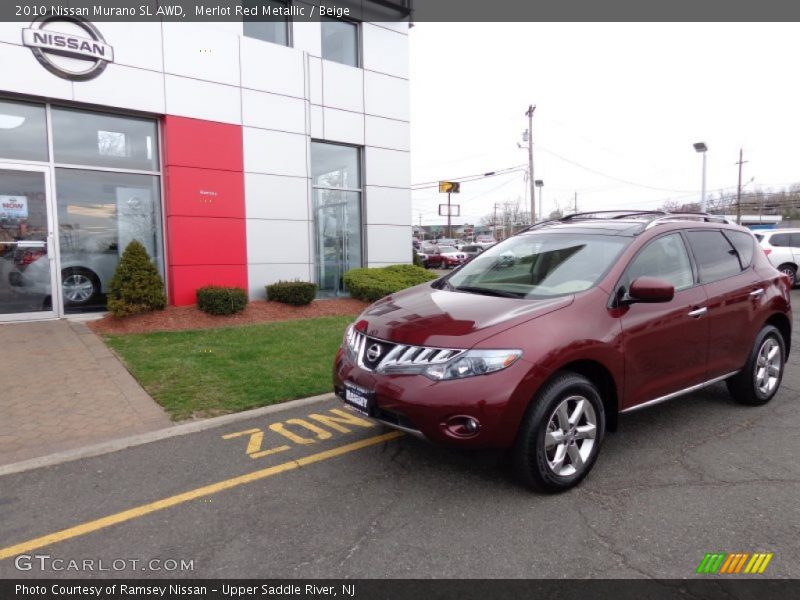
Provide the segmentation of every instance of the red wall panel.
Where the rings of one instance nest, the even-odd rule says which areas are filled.
[[[246,264],[246,231],[244,219],[194,217],[172,216],[168,219],[169,251],[169,264],[173,266],[198,265]]]
[[[206,285],[221,285],[248,288],[244,188],[242,131],[240,126],[166,115],[163,124],[164,140],[166,233],[168,253],[169,298],[176,306],[196,303],[196,289]]]
[[[178,306],[196,304],[196,290],[207,285],[232,286],[241,287],[247,290],[247,265],[201,265],[199,266],[172,266],[169,270],[170,292],[171,304]]]
[[[167,184],[167,215],[174,215],[216,217],[229,217],[243,219],[245,215],[244,186],[243,176],[241,172],[172,166],[168,168]]]
[[[165,166],[184,166],[243,172],[243,150],[242,131],[241,126],[166,115],[163,126],[165,151]]]

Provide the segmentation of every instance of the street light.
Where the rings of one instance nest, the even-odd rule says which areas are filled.
[[[706,153],[708,149],[704,141],[692,144],[697,153],[702,153],[703,157],[702,176],[702,186],[700,208],[700,212],[706,212]]]
[[[543,180],[535,180],[535,185],[539,190],[539,203],[538,210],[539,220],[544,220],[542,209],[542,188],[544,184]]]

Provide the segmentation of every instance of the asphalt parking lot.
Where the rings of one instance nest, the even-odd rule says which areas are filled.
[[[200,432],[159,441],[100,456],[0,477],[0,577],[254,577],[351,578],[464,577],[531,578],[642,577],[663,578],[710,577],[694,573],[707,552],[766,552],[775,554],[762,577],[800,577],[800,411],[800,351],[791,355],[781,391],[768,406],[754,408],[735,405],[722,385],[620,418],[620,430],[607,436],[597,465],[582,486],[558,497],[534,494],[516,484],[503,452],[447,450],[364,421],[329,399]],[[71,561],[92,561],[90,570],[70,569]]]

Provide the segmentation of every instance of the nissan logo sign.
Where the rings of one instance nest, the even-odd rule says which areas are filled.
[[[373,344],[368,348],[366,356],[370,362],[374,362],[380,357],[381,353],[381,347],[377,344]]]
[[[62,78],[77,81],[86,81],[98,76],[114,58],[112,46],[106,43],[101,33],[92,23],[78,17],[55,17],[49,16],[36,19],[30,27],[22,31],[23,44],[29,47],[39,62],[52,73]]]

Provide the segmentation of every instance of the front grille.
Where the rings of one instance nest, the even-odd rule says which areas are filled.
[[[446,363],[464,353],[466,350],[399,344],[368,336],[351,328],[347,338],[348,347],[355,357],[359,366],[367,370],[384,373],[401,372],[416,368],[422,369],[431,365]]]

